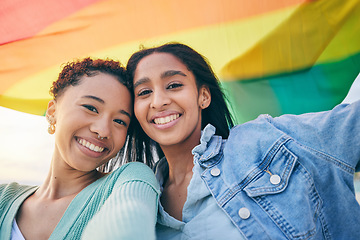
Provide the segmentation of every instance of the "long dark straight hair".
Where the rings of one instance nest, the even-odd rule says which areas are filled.
[[[220,86],[219,82],[206,58],[187,45],[176,43],[169,43],[153,48],[143,49],[133,54],[128,61],[127,66],[128,80],[132,82],[128,85],[132,86],[134,76],[138,63],[145,57],[154,53],[167,53],[171,54],[180,60],[194,75],[198,89],[204,86],[208,87],[211,95],[211,103],[207,108],[202,110],[202,129],[208,124],[212,124],[216,129],[216,135],[222,136],[224,138],[228,138],[230,128],[233,127],[233,120],[227,104],[227,100]],[[158,144],[149,138],[142,129],[138,121],[134,118],[131,123],[134,124],[134,136],[132,140],[133,148],[133,156],[135,161],[143,161],[145,156],[145,162],[153,161],[153,156],[154,150],[160,158],[164,155],[161,150]],[[135,94],[133,90],[131,94]]]

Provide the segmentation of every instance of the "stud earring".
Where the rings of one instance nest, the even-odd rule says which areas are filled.
[[[97,138],[102,140],[106,137],[102,137],[98,134]]]

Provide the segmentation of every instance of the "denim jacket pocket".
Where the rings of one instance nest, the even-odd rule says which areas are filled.
[[[282,231],[286,235],[288,239],[308,239],[316,233],[317,229],[321,229],[320,217],[321,213],[322,201],[316,190],[314,183],[310,174],[301,164],[298,160],[298,157],[283,145],[273,156],[266,156],[271,158],[270,162],[266,169],[256,176],[244,189],[247,195],[253,199]]]

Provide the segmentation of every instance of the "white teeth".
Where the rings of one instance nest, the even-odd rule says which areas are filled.
[[[95,147],[94,143],[93,145],[92,143],[89,147],[90,149],[94,151]]]
[[[99,146],[95,146],[95,145],[83,139],[79,139],[81,140],[78,140],[79,144],[80,144],[85,147],[86,147],[91,150],[95,152],[101,152],[105,149],[104,148]]]
[[[158,118],[154,119],[155,124],[165,124],[170,122],[178,118],[179,118],[180,114],[175,114],[173,115],[167,116],[162,118]]]

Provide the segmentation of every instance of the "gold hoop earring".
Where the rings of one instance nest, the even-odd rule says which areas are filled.
[[[48,133],[52,135],[53,134],[55,133],[55,125],[51,123],[49,123],[48,129]]]

